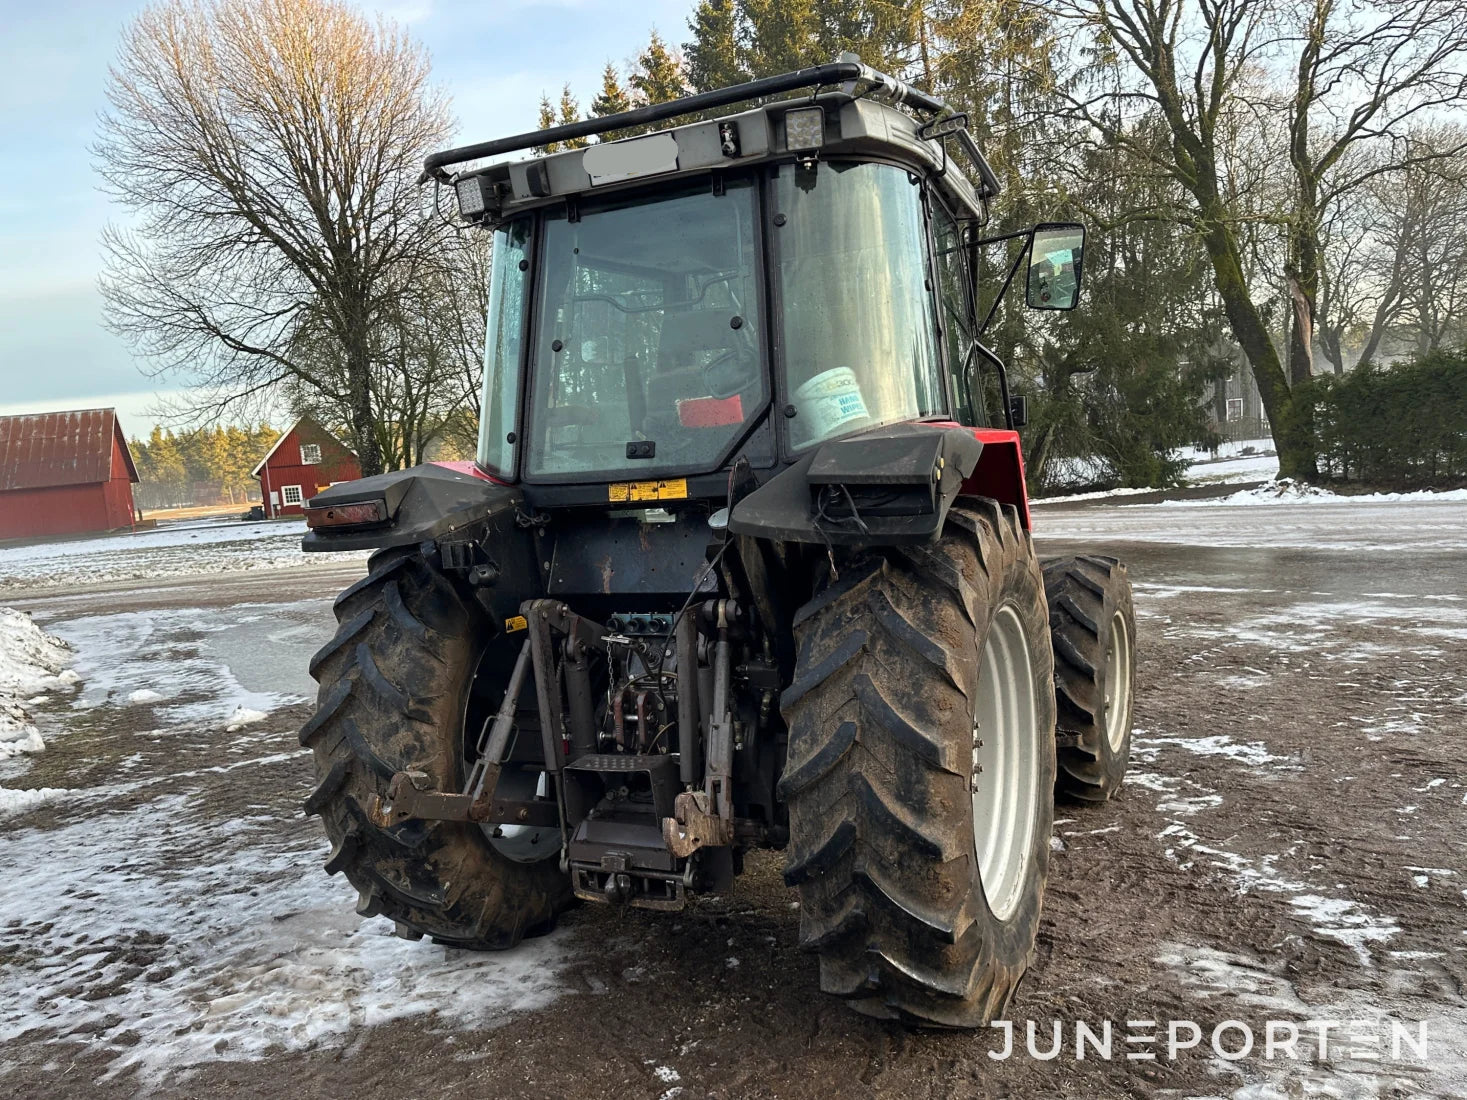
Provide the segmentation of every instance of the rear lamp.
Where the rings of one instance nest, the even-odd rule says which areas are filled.
[[[472,175],[455,181],[455,186],[460,216],[466,219],[471,219],[482,215],[486,208],[485,188],[488,182],[483,175]]]
[[[789,152],[815,150],[823,147],[824,131],[824,111],[820,106],[787,111],[784,117],[786,134],[786,148]]]
[[[383,522],[387,518],[385,501],[379,499],[365,502],[306,507],[305,511],[308,528],[343,527],[363,525]]]

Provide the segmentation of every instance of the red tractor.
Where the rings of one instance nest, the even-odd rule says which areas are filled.
[[[999,186],[959,113],[847,55],[837,63],[432,156],[426,174],[454,187],[461,219],[495,235],[478,461],[458,468],[430,465],[333,487],[309,502],[307,551],[376,548],[367,576],[337,598],[338,634],[312,661],[320,702],[300,737],[314,751],[319,783],[308,801],[335,845],[326,866],[359,890],[359,913],[391,917],[403,934],[467,948],[507,948],[550,927],[575,899],[675,911],[694,893],[729,889],[750,848],[783,849],[786,881],[799,891],[802,945],[819,956],[822,988],[868,1014],[939,1025],[979,1026],[1003,1010],[1032,953],[1047,869],[1055,787],[1102,800],[1119,785],[1129,749],[1134,622],[1125,567],[1097,556],[1040,565],[1033,550],[1019,437],[1024,401],[1010,397],[1004,364],[984,344],[975,284],[980,249],[997,244],[1016,254],[995,303],[1021,273],[1031,308],[1071,310],[1081,289],[1084,228],[1060,223],[989,239],[981,231]],[[543,155],[475,163],[613,131],[637,135]]]

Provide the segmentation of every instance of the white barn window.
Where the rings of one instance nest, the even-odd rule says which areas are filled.
[[[319,464],[322,460],[321,448],[319,444],[309,443],[300,445],[301,463],[305,465]]]
[[[301,485],[288,485],[281,488],[281,497],[283,506],[301,505],[303,501]]]
[[[1242,420],[1243,416],[1243,401],[1241,398],[1227,399],[1226,414],[1226,422],[1234,422]]]

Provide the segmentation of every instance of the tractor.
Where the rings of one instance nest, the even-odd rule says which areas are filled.
[[[729,890],[751,849],[782,850],[786,883],[798,890],[801,946],[818,956],[820,988],[872,1016],[931,1026],[980,1027],[1004,1010],[1033,953],[1049,859],[1055,794],[1103,801],[1120,786],[1129,750],[1135,630],[1127,570],[1111,557],[1087,556],[1040,564],[1034,552],[1019,435],[1026,409],[983,334],[1016,279],[1033,310],[1074,309],[1083,279],[1084,227],[1067,223],[984,237],[998,183],[960,112],[847,54],[834,63],[431,155],[423,179],[453,194],[462,223],[493,235],[477,460],[431,464],[334,486],[308,501],[305,551],[372,550],[366,575],[336,598],[337,634],[311,660],[319,701],[301,733],[318,775],[305,810],[321,817],[332,846],[324,868],[357,888],[359,914],[391,918],[401,936],[469,949],[506,949],[549,929],[577,901],[675,912],[697,894]],[[986,311],[978,303],[979,257],[997,247],[1008,274]]]

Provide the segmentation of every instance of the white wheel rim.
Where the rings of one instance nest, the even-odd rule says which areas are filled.
[[[1104,683],[1104,718],[1107,740],[1113,752],[1120,752],[1130,726],[1131,716],[1131,644],[1125,616],[1119,611],[1114,614],[1110,623],[1107,641]]]
[[[972,796],[974,838],[981,881],[991,910],[999,921],[1006,921],[1017,909],[1030,871],[1038,813],[1040,770],[1040,734],[1032,664],[1022,623],[1014,605],[1004,604],[994,616],[982,653],[974,733]]]
[[[511,860],[522,863],[538,862],[559,851],[558,830],[539,826],[510,824],[496,825],[485,824],[480,827],[493,847]],[[548,778],[544,772],[525,772],[517,770],[508,784],[501,782],[501,789],[510,788],[507,796],[523,799],[548,797]]]

